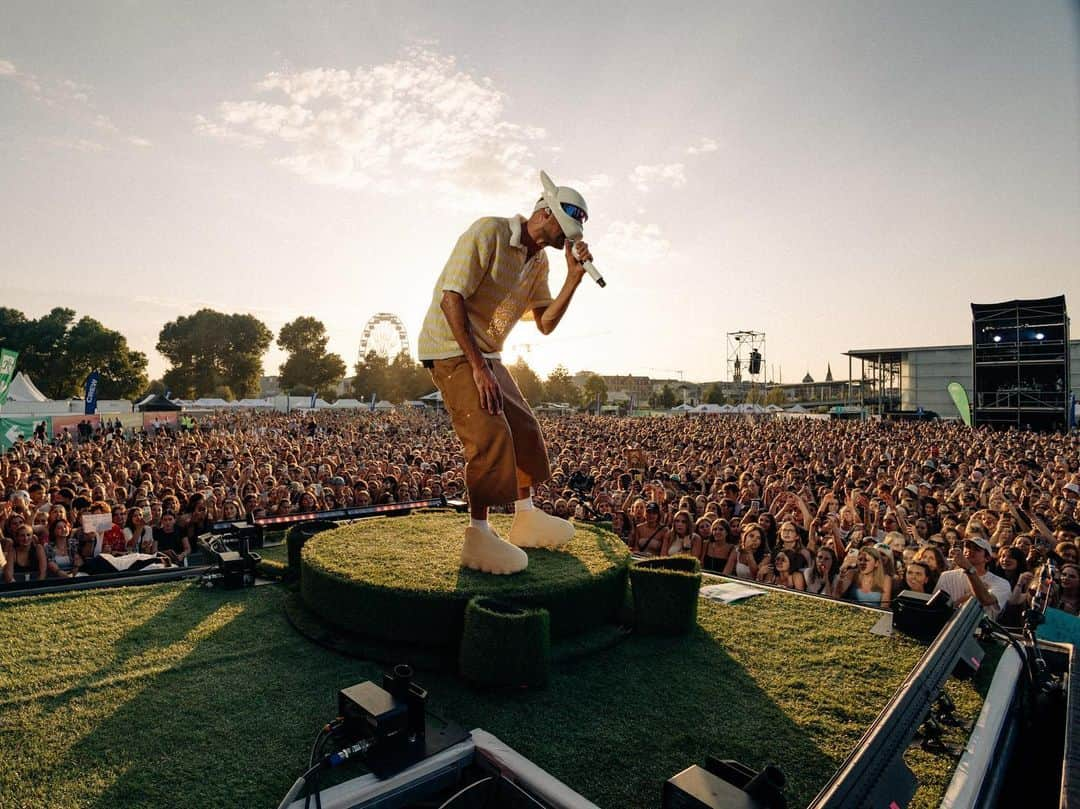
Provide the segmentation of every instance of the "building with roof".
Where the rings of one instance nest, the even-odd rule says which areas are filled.
[[[849,377],[855,377],[849,403],[867,407],[871,413],[881,413],[892,410],[916,411],[920,408],[934,412],[944,418],[959,418],[960,414],[947,389],[950,382],[959,382],[966,392],[970,402],[976,402],[973,381],[972,345],[957,345],[862,349],[850,350],[844,353],[849,359]],[[1070,340],[1069,345],[1069,390],[1080,398],[1080,340]]]

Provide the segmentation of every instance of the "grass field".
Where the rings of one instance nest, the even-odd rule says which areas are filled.
[[[0,601],[0,804],[10,807],[274,806],[303,768],[315,730],[334,713],[337,689],[380,675],[378,667],[331,653],[306,641],[287,624],[281,607],[289,592],[279,584],[232,592],[203,590],[191,584],[168,584]],[[466,726],[487,729],[603,807],[657,806],[662,780],[711,753],[757,766],[778,761],[788,777],[790,806],[804,806],[825,782],[920,656],[921,647],[902,639],[868,635],[875,614],[811,600],[771,594],[731,607],[702,603],[697,631],[680,640],[632,637],[609,651],[555,667],[546,690],[474,692],[449,673],[421,672],[417,680],[430,690],[432,711]],[[910,759],[925,783],[916,805],[936,806],[953,764],[919,752]],[[967,720],[973,718],[981,701],[971,685],[956,683],[949,689]]]

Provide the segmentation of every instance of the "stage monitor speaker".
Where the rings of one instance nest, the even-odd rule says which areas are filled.
[[[943,591],[932,594],[921,593],[905,589],[893,600],[893,627],[902,632],[924,641],[928,642],[934,639],[952,616],[953,611],[947,594]]]

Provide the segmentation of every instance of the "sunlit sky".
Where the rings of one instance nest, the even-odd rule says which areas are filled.
[[[1062,294],[1080,308],[1080,96],[1075,2],[611,3],[564,4],[364,2],[75,2],[51,4],[5,0],[0,18],[0,303],[36,316],[59,304],[96,317],[148,354],[153,378],[167,368],[153,347],[162,324],[203,306],[256,314],[274,331],[301,313],[320,317],[351,372],[364,323],[378,311],[398,313],[414,346],[434,282],[460,232],[479,216],[526,213],[539,194],[538,168],[584,192],[591,210],[586,235],[608,287],[585,280],[557,332],[546,338],[524,322],[509,337],[508,361],[520,353],[543,375],[554,367],[703,380],[726,378],[725,334],[738,329],[766,332],[766,364],[775,380],[848,373],[845,349],[968,342],[971,302]],[[564,259],[550,251],[553,291],[565,277]],[[275,346],[264,358],[268,374],[284,359]]]

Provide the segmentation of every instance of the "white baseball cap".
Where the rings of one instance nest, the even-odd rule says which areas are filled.
[[[549,209],[555,217],[567,239],[573,242],[581,239],[583,235],[583,225],[588,217],[587,203],[579,192],[569,186],[557,186],[545,172],[541,170],[540,177],[544,190],[533,211]]]

